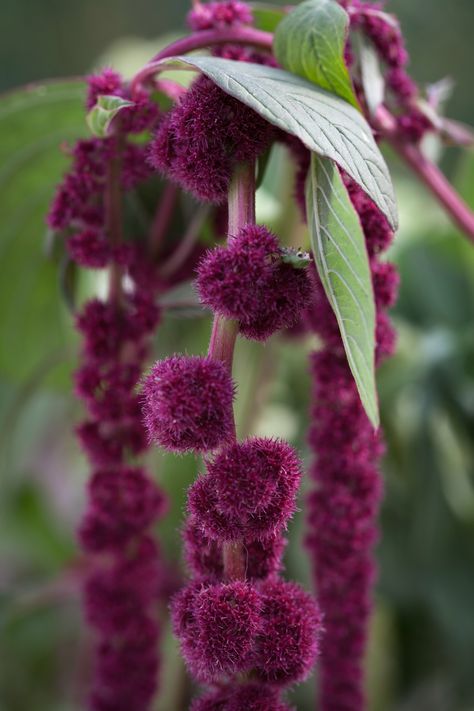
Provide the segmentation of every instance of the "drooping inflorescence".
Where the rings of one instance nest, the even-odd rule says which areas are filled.
[[[184,530],[185,556],[194,579],[176,595],[172,603],[173,627],[190,673],[201,683],[218,686],[219,691],[211,691],[194,702],[192,709],[233,709],[240,711],[251,708],[288,708],[280,701],[279,690],[305,678],[312,669],[318,652],[322,621],[318,606],[312,597],[297,585],[280,580],[281,558],[285,543],[281,533],[295,508],[295,499],[301,476],[301,468],[295,452],[286,443],[270,439],[252,438],[240,443],[229,443],[214,434],[220,431],[213,419],[203,421],[198,407],[186,412],[186,417],[173,419],[166,414],[160,418],[167,432],[166,438],[156,431],[154,413],[158,413],[163,392],[155,373],[165,374],[170,363],[180,363],[170,380],[162,380],[177,394],[185,391],[198,394],[214,385],[215,371],[221,373],[225,365],[211,358],[176,356],[155,365],[144,384],[145,418],[151,437],[171,451],[176,451],[176,441],[181,440],[183,423],[192,437],[186,439],[185,449],[202,450],[220,446],[215,454],[207,453],[207,471],[190,487],[188,499],[188,520]],[[218,403],[199,396],[207,412],[231,407],[232,386],[214,396]]]
[[[156,612],[163,568],[158,547],[151,536],[151,527],[165,512],[166,498],[147,472],[131,461],[147,449],[146,432],[142,422],[140,401],[136,391],[152,334],[160,321],[160,311],[155,304],[156,286],[152,289],[136,267],[142,257],[137,243],[122,242],[121,209],[122,194],[150,177],[145,148],[128,140],[129,133],[139,133],[154,126],[158,115],[158,107],[144,95],[122,115],[112,136],[80,140],[72,150],[72,166],[57,190],[49,215],[50,227],[64,234],[70,257],[81,267],[100,269],[110,266],[112,277],[109,299],[94,298],[86,302],[76,316],[76,326],[82,338],[81,363],[75,374],[76,393],[85,405],[87,417],[77,428],[78,439],[92,466],[87,505],[79,531],[80,544],[89,561],[84,587],[84,603],[87,620],[96,632],[94,675],[89,706],[96,711],[147,710],[157,687],[159,664],[158,650],[159,628]],[[92,108],[100,94],[127,95],[120,75],[110,70],[89,78],[87,108]],[[123,289],[122,279],[127,274],[129,288]]]
[[[378,538],[377,518],[382,489],[379,462],[384,450],[380,433],[374,431],[363,409],[346,359],[335,316],[321,289],[308,315],[310,325],[323,341],[323,348],[311,356],[311,370],[313,381],[312,423],[309,434],[309,442],[315,456],[311,474],[316,487],[308,498],[308,523],[307,546],[314,563],[314,579],[325,621],[326,633],[323,640],[320,668],[321,706],[323,711],[360,710],[365,708],[365,688],[364,665],[369,617],[372,609],[372,590],[375,578],[374,547]],[[346,185],[363,227],[370,259],[377,311],[376,334],[376,362],[379,363],[394,351],[395,333],[385,311],[396,299],[398,280],[395,268],[390,262],[380,261],[380,256],[390,245],[393,235],[385,218],[352,180],[346,178]]]

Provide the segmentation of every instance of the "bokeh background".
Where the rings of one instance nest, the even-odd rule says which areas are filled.
[[[382,516],[383,537],[379,547],[380,575],[368,667],[371,711],[474,711],[474,250],[393,156],[388,156],[395,175],[401,213],[401,229],[390,257],[398,263],[402,277],[401,297],[394,313],[400,334],[398,354],[379,374],[382,417],[388,443],[384,472],[387,494]],[[81,510],[87,469],[70,432],[81,411],[71,398],[70,374],[75,364],[76,342],[66,307],[60,301],[60,284],[65,291],[65,275],[45,258],[42,219],[44,199],[31,207],[27,185],[20,182],[0,211],[0,254],[4,268],[0,283],[1,349],[0,368],[0,711],[79,711],[87,672],[87,634],[81,621],[77,592],[78,562],[73,533]],[[42,78],[77,76],[108,60],[127,70],[147,60],[165,34],[182,32],[186,0],[82,0],[76,3],[53,0],[1,0],[0,89],[5,90]],[[473,0],[393,0],[387,6],[400,17],[412,58],[412,73],[423,84],[451,76],[456,82],[448,107],[450,116],[474,125],[474,93],[472,89]],[[265,372],[273,374],[263,389],[269,398],[252,427],[256,432],[286,436],[306,455],[305,432],[308,403],[308,378],[304,352],[285,342],[266,351],[241,344],[237,360],[241,394],[238,414],[241,430],[246,428],[252,411],[244,399]],[[152,462],[158,478],[173,498],[173,508],[159,532],[168,558],[177,560],[185,488],[196,472],[193,458],[160,458]],[[179,350],[204,350],[210,324],[206,318],[187,321],[168,318],[156,347],[157,356]],[[474,206],[474,160],[454,149],[442,154],[438,145],[430,146],[465,197]],[[184,673],[170,635],[164,640],[169,651],[163,695],[156,711],[178,711],[172,696]],[[288,574],[309,584],[308,568],[301,542],[303,519],[301,513],[293,526],[287,562]],[[0,98],[0,130],[7,125],[10,133],[0,137],[0,146],[15,140],[22,151],[21,125],[5,124]],[[311,683],[300,687],[294,697],[300,711],[311,710]],[[4,189],[11,179],[0,166],[0,186]],[[264,208],[270,215],[275,208],[270,195]],[[21,220],[23,203],[32,219]],[[30,289],[41,269],[40,287]],[[247,359],[255,365],[249,377]]]

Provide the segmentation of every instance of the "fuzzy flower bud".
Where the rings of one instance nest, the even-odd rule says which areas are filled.
[[[206,77],[199,77],[167,117],[161,121],[152,144],[149,158],[152,165],[201,200],[220,204],[225,201],[233,171],[237,164],[255,159],[267,149],[274,134],[274,128],[255,112],[224,92]]]
[[[207,476],[198,479],[189,491],[188,506],[195,520],[208,537],[220,540],[242,540],[249,542],[275,536],[285,525],[295,508],[295,496],[302,475],[297,455],[285,442],[255,438],[233,445],[219,453],[213,462],[209,463]]]
[[[191,585],[176,595],[172,603],[172,616],[175,633],[180,640],[186,662],[197,679],[204,681],[211,681],[218,678],[221,674],[234,674],[247,668],[255,636],[259,630],[261,600],[255,588],[244,582],[237,581],[229,584],[222,583],[208,586]]]
[[[203,451],[213,449],[229,439],[233,434],[233,420],[232,407],[234,388],[232,381],[223,363],[205,357],[172,356],[155,364],[144,382],[144,410],[145,422],[151,440],[170,451],[185,452],[190,450]]]
[[[258,635],[255,654],[257,674],[265,681],[285,685],[289,683],[304,680],[309,675],[319,653],[319,638],[322,631],[322,616],[315,599],[296,584],[282,581],[269,581],[261,584],[260,591],[263,601],[262,617],[263,623],[262,632]]]

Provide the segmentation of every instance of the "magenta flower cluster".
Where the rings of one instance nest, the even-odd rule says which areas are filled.
[[[143,385],[144,416],[150,439],[169,450],[206,452],[206,472],[191,486],[188,495],[188,517],[183,533],[186,560],[194,579],[175,596],[172,602],[172,622],[189,670],[196,680],[211,688],[192,704],[193,711],[247,711],[251,709],[289,710],[279,697],[282,689],[309,676],[318,652],[323,619],[315,600],[299,586],[279,579],[285,542],[282,534],[294,510],[302,471],[295,451],[283,441],[259,438],[236,442],[232,407],[234,388],[226,362],[215,359],[211,348],[209,356],[173,356],[155,364]],[[239,321],[241,333],[258,333],[259,340],[297,319],[309,297],[310,281],[307,273],[282,262],[278,240],[263,226],[243,225],[236,235],[230,235],[227,248],[217,248],[206,254],[198,269],[198,287],[202,300],[215,311],[216,317]]]
[[[158,599],[162,575],[160,553],[150,534],[150,528],[166,509],[165,497],[146,471],[129,460],[147,449],[146,432],[142,422],[140,401],[136,391],[151,337],[160,319],[160,312],[154,303],[155,289],[141,277],[139,247],[117,241],[110,212],[114,207],[107,195],[112,190],[120,196],[150,176],[145,149],[129,140],[129,134],[152,128],[159,109],[144,95],[114,125],[114,132],[109,138],[81,140],[72,150],[72,166],[57,190],[49,215],[49,225],[64,235],[71,258],[82,267],[101,268],[110,265],[118,272],[120,281],[108,300],[93,299],[87,302],[76,316],[76,326],[82,338],[82,361],[75,375],[76,392],[85,404],[87,417],[77,429],[78,438],[92,466],[92,475],[88,489],[88,504],[79,529],[79,538],[84,552],[88,555],[87,576],[84,585],[84,602],[87,619],[95,631],[95,666],[89,706],[96,711],[146,711],[157,687],[159,626],[154,609]],[[100,94],[127,96],[127,90],[118,74],[106,69],[102,74],[90,77],[87,107],[91,109]],[[128,272],[129,286],[126,291],[121,286],[121,276]]]
[[[376,520],[383,485],[377,468],[384,448],[380,434],[374,431],[363,410],[344,352],[335,317],[320,287],[317,297],[309,314],[309,323],[324,342],[323,348],[311,356],[311,370],[314,382],[311,428],[308,439],[316,458],[311,471],[315,487],[308,500],[309,507],[307,545],[314,562],[314,577],[325,621],[326,633],[322,641],[320,673],[322,711],[360,711],[365,707],[363,670],[368,621],[372,606],[371,592],[375,577],[373,551],[378,535]],[[346,178],[346,185],[364,231],[370,259],[377,309],[377,363],[393,353],[395,334],[385,310],[395,302],[399,277],[393,265],[380,260],[379,255],[388,248],[393,236],[386,220],[371,201],[352,180]]]
[[[275,133],[273,127],[256,113],[237,100],[225,93],[208,78],[199,77],[176,105],[160,122],[150,152],[150,161],[154,167],[200,200],[213,203],[221,203],[226,200],[231,177],[234,169],[239,163],[254,160],[268,148]]]

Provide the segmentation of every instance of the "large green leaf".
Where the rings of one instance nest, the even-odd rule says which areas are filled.
[[[369,261],[364,237],[360,223],[338,170],[332,161],[313,155],[307,185],[307,204],[308,220],[314,257],[322,284],[337,318],[348,361],[356,383],[362,403],[374,427],[379,425],[378,404],[375,380],[375,306]]]
[[[307,0],[295,8],[278,26],[275,33],[274,50],[277,60],[286,69],[313,82],[323,88],[343,98],[358,109],[358,103],[353,90],[350,76],[344,61],[344,51],[349,25],[349,16],[335,0]]]
[[[254,64],[203,56],[174,57],[163,62],[197,68],[210,78],[225,91],[250,107],[273,124],[299,138],[310,150],[333,160],[351,176],[374,201],[387,217],[393,228],[397,227],[397,209],[391,179],[385,162],[374,140],[370,127],[359,111],[340,98],[314,85],[307,80],[280,69]]]
[[[84,117],[84,86],[82,82],[71,80],[34,85],[3,95],[0,107],[0,254],[2,266],[2,278],[0,282],[0,317],[3,347],[0,351],[0,369],[9,379],[24,380],[46,356],[64,346],[66,329],[62,319],[62,308],[58,285],[57,267],[46,258],[44,251],[45,217],[54,189],[68,163],[68,159],[60,149],[64,141],[72,142],[78,137],[87,133]]]

